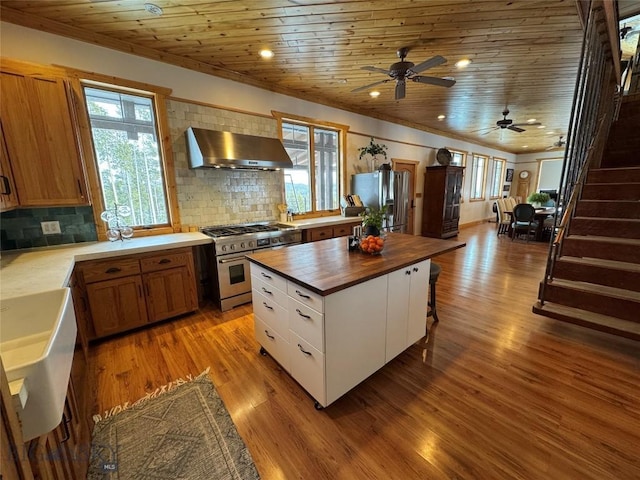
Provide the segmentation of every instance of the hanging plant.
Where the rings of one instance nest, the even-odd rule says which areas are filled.
[[[383,155],[386,161],[387,157],[387,146],[383,144],[379,144],[375,143],[373,137],[371,137],[370,142],[367,146],[359,148],[359,159],[362,160],[364,155],[369,154],[374,157],[377,155]]]

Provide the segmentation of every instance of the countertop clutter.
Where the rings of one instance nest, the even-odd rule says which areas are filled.
[[[139,237],[124,241],[87,243],[11,252],[2,252],[2,257],[0,261],[0,300],[8,298],[40,292],[62,287],[67,285],[76,262],[87,260],[105,259],[122,255],[159,251],[169,248],[177,248],[211,243],[211,238],[199,232],[190,232],[148,237]]]

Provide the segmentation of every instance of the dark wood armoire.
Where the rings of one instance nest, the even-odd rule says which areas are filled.
[[[460,205],[462,196],[462,186],[464,167],[454,166],[432,166],[426,167],[423,197],[422,232],[423,236],[439,238],[449,238],[457,235],[459,230]]]

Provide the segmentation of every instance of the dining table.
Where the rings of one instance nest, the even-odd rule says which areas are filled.
[[[549,216],[555,215],[556,211],[556,207],[541,207],[539,208],[535,208],[535,215],[534,219],[537,223],[537,227],[535,233],[535,241],[544,241],[543,235],[544,229],[544,220]],[[508,231],[508,236],[512,236],[513,210],[505,210],[504,213],[509,215],[510,219]]]

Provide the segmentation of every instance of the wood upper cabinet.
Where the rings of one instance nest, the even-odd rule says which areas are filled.
[[[18,206],[18,200],[13,179],[13,174],[10,165],[4,137],[0,131],[0,211],[5,211],[10,210]]]
[[[422,236],[441,238],[449,238],[458,234],[459,228],[460,207],[462,192],[462,186],[464,167],[448,166],[434,166],[426,168],[423,198],[424,196],[422,227]]]
[[[0,82],[2,100],[0,107],[4,139],[20,205],[33,207],[67,205],[84,205],[89,203],[79,148],[76,138],[76,127],[65,83],[62,78],[37,75],[23,75],[18,72],[10,71],[3,65]]]
[[[191,248],[179,248],[165,251],[146,254],[124,256],[107,260],[80,262],[77,267],[78,277],[83,285],[90,315],[88,333],[90,339],[100,338],[125,331],[196,310],[198,303],[195,273]]]

